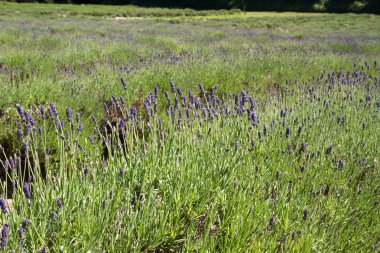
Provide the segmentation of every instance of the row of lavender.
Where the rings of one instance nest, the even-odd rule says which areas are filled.
[[[32,249],[35,242],[25,245],[24,233],[29,223],[33,221],[35,213],[30,211],[38,200],[41,188],[35,184],[50,184],[44,180],[65,180],[58,177],[87,177],[92,164],[104,159],[101,152],[106,149],[108,159],[128,159],[142,154],[150,149],[147,145],[157,141],[165,142],[174,133],[181,133],[185,136],[196,131],[195,140],[208,142],[203,136],[216,136],[223,131],[231,132],[230,141],[219,143],[229,156],[241,156],[247,159],[261,154],[265,149],[277,157],[300,161],[299,173],[307,173],[308,166],[318,161],[331,162],[338,171],[347,166],[352,166],[352,160],[341,145],[331,144],[324,146],[318,144],[318,133],[326,137],[334,132],[347,136],[361,136],[360,141],[366,146],[364,135],[359,133],[358,125],[363,132],[370,128],[373,134],[379,128],[375,123],[379,118],[380,101],[378,96],[379,82],[377,78],[369,77],[365,69],[344,72],[340,68],[339,72],[324,73],[310,84],[289,84],[283,87],[275,85],[267,93],[256,100],[245,91],[233,95],[227,94],[216,86],[205,89],[201,83],[196,96],[189,90],[187,95],[171,81],[171,90],[161,92],[158,87],[143,100],[134,102],[131,107],[121,95],[104,102],[105,118],[99,122],[93,117],[94,126],[83,127],[79,113],[74,114],[70,108],[66,109],[65,121],[53,103],[41,107],[39,112],[31,113],[18,105],[17,139],[22,144],[19,152],[9,156],[6,150],[1,150],[7,158],[0,163],[7,174],[4,194],[11,192],[11,196],[18,205],[25,203],[28,207],[16,206],[16,213],[31,216],[21,218],[9,211],[10,207],[5,198],[0,198],[0,205],[3,212],[2,247],[6,247],[8,242],[9,219],[21,221],[18,231],[18,246]],[[54,218],[62,208],[62,198],[55,198],[56,206],[50,208]],[[312,192],[314,198],[320,192],[328,195],[328,186],[324,185],[320,191],[316,190]],[[275,217],[271,214],[267,228],[270,232],[275,225]],[[307,220],[310,216],[308,207],[302,210],[302,219]],[[48,243],[43,243],[40,250],[45,253]],[[122,86],[127,90],[127,84],[122,77]],[[275,171],[277,180],[283,172]],[[226,129],[214,129],[222,124]],[[280,143],[274,148],[270,147],[274,143]],[[360,192],[365,185],[361,181]],[[373,153],[372,149],[377,146],[370,146],[369,150]],[[143,153],[139,151],[136,147],[143,148]],[[373,206],[379,205],[376,198]],[[41,172],[43,162],[45,173]],[[77,170],[70,171],[70,165]],[[378,134],[372,137],[379,140]],[[124,171],[120,169],[121,177]],[[63,161],[68,158],[71,162]],[[352,182],[352,175],[348,181]],[[17,226],[11,223],[11,227]]]

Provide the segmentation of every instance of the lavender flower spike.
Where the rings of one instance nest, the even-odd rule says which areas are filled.
[[[127,89],[127,85],[123,77],[120,78],[120,79],[124,89],[125,91]]]
[[[7,244],[7,233],[8,235],[7,225],[5,225],[2,230],[1,233],[1,241],[0,245],[3,247],[5,247]]]
[[[6,203],[4,199],[0,198],[0,207],[2,210],[3,214],[9,213],[8,212],[8,210],[6,208]]]
[[[25,181],[23,188],[24,193],[26,198],[29,199],[31,199],[31,195],[28,183],[26,182]]]

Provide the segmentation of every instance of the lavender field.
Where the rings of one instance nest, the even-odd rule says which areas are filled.
[[[363,252],[378,252],[380,248],[380,31],[380,16],[365,14],[245,13],[238,11],[202,11],[132,7],[53,5],[0,3],[0,249],[5,252]]]

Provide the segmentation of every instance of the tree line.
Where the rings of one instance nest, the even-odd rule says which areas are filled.
[[[210,1],[204,0],[12,0],[18,2],[37,2],[62,3],[85,4],[98,4],[121,5],[126,5],[128,4],[147,7],[187,8],[199,10],[222,9],[240,9],[244,11],[288,11],[339,12],[375,13],[380,13],[380,0],[208,0]]]

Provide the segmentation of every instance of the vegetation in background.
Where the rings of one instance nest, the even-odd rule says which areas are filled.
[[[162,0],[158,1],[154,0],[11,0],[11,2],[29,2],[52,3],[63,3],[86,4],[98,4],[121,5],[134,5],[146,7],[182,8],[189,8],[201,10],[220,9],[240,9],[244,11],[289,11],[324,12],[346,12],[369,13],[380,13],[380,3],[376,0],[269,0],[223,0],[213,1],[191,0]]]

